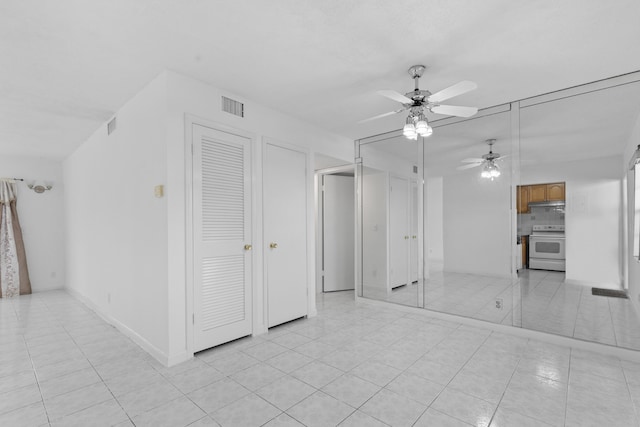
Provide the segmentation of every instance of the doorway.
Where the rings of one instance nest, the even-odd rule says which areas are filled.
[[[320,170],[316,172],[317,190],[317,284],[316,288],[318,293],[324,293],[351,290],[355,290],[355,186],[353,165],[344,166]]]

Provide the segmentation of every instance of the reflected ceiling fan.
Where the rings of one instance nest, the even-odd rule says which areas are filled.
[[[476,167],[483,165],[483,169],[481,175],[484,178],[488,178],[492,180],[500,176],[500,168],[496,162],[509,156],[502,156],[498,153],[494,153],[492,149],[497,139],[489,139],[484,142],[489,145],[489,153],[485,154],[480,158],[469,158],[461,160],[461,162],[466,164],[456,167],[459,171]]]
[[[415,89],[403,95],[393,90],[384,90],[378,91],[379,94],[402,104],[402,108],[359,121],[362,123],[399,113],[406,111],[410,111],[403,129],[404,136],[415,141],[419,135],[425,137],[432,134],[433,130],[429,125],[425,116],[427,111],[437,114],[464,117],[469,117],[477,113],[478,109],[474,107],[443,105],[439,102],[464,94],[477,88],[477,84],[470,81],[463,81],[433,94],[427,90],[419,90],[419,80],[427,67],[423,65],[415,65],[409,68],[408,72],[415,82]]]

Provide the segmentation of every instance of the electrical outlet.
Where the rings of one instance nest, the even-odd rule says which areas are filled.
[[[495,301],[495,305],[496,309],[502,310],[503,308],[503,299],[499,298],[498,297]]]

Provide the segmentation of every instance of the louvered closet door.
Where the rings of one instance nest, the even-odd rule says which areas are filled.
[[[251,315],[251,250],[244,247],[251,244],[251,234],[250,139],[194,124],[193,131],[193,175],[194,271],[194,349],[199,351],[251,334],[252,330]]]

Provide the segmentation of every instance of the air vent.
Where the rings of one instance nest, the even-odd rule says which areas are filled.
[[[110,121],[109,121],[107,126],[108,136],[116,130],[116,118],[115,117]]]
[[[222,110],[229,113],[240,117],[244,117],[244,106],[242,103],[226,97],[222,96]]]

